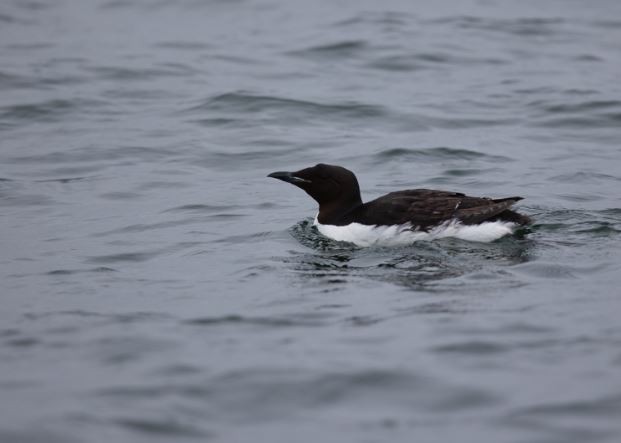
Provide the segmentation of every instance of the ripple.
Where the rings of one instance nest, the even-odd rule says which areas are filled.
[[[175,40],[171,41],[165,41],[157,43],[153,46],[160,48],[171,49],[176,50],[199,51],[204,51],[212,48],[212,45],[204,42],[196,41],[188,41]]]
[[[581,417],[587,416],[600,417],[604,415],[615,417],[621,413],[621,396],[603,396],[605,397],[590,400],[586,399],[571,401],[542,404],[524,408],[515,412],[515,415],[528,415],[542,419],[545,417],[556,416],[567,417],[567,415]]]
[[[278,112],[280,116],[288,119],[296,117],[315,117],[324,119],[333,117],[359,119],[383,117],[387,112],[380,106],[354,102],[332,103],[320,103],[311,101],[263,95],[256,95],[239,92],[234,92],[215,96],[206,100],[201,104],[186,111],[195,113],[209,111],[216,111],[236,114],[248,114]]]
[[[480,176],[488,172],[498,171],[498,169],[483,169],[473,168],[471,169],[450,169],[443,172],[443,176],[455,177],[459,177]]]
[[[115,269],[101,266],[101,267],[86,269],[58,269],[47,272],[46,275],[55,276],[72,275],[84,273],[100,273],[115,272],[119,272]]]
[[[13,17],[7,14],[0,14],[0,22],[7,23],[12,23],[16,21]]]
[[[401,72],[407,72],[428,69],[434,69],[438,67],[453,65],[458,66],[462,69],[467,66],[490,65],[492,66],[508,64],[508,61],[497,58],[487,58],[467,57],[449,53],[436,52],[432,53],[398,54],[381,56],[376,58],[367,64],[369,67],[383,70]]]
[[[191,319],[184,322],[189,325],[202,326],[239,325],[259,326],[272,328],[273,327],[310,327],[323,326],[325,323],[325,319],[331,316],[325,313],[305,313],[303,314],[291,314],[285,317],[250,317],[234,314],[216,317],[203,317]]]
[[[20,334],[20,331],[17,329],[10,328],[8,329],[1,329],[0,332],[0,338],[8,337],[12,337],[16,336]]]
[[[510,126],[514,125],[519,121],[515,118],[476,118],[454,117],[442,117],[423,115],[410,117],[415,121],[424,122],[426,125],[433,128],[456,129],[464,129],[482,127],[503,126],[507,125]]]
[[[32,347],[41,343],[39,339],[32,337],[20,337],[16,338],[12,338],[4,342],[9,346],[20,348],[28,348]]]
[[[398,308],[396,311],[400,316],[422,315],[426,316],[440,314],[462,314],[468,311],[460,304],[453,300],[450,301],[422,303],[422,304],[411,307]]]
[[[21,1],[13,2],[15,7],[26,10],[31,11],[44,11],[52,7],[44,1],[30,0],[26,1]]]
[[[617,113],[602,114],[596,117],[573,117],[548,119],[532,124],[535,126],[551,128],[567,128],[571,129],[580,128],[592,129],[603,128],[617,128],[621,123],[621,112]]]
[[[220,205],[198,204],[188,204],[179,206],[162,211],[163,213],[170,212],[184,212],[205,213],[209,213],[225,211],[229,211],[233,210],[240,209],[240,206],[236,205]]]
[[[616,20],[610,19],[608,20],[597,20],[593,22],[593,24],[599,27],[617,29],[621,29],[621,20]]]
[[[345,405],[350,411],[352,407],[375,408],[382,405],[428,412],[457,413],[491,406],[499,400],[488,392],[470,387],[444,383],[424,375],[389,368],[373,367],[349,371],[325,371],[318,374],[302,368],[293,367],[289,368],[255,367],[227,371],[193,383],[169,383],[165,386],[157,385],[132,386],[107,389],[101,393],[105,395],[119,396],[128,400],[135,398],[157,399],[163,396],[174,395],[203,408],[201,413],[227,420],[239,421],[245,424],[294,416],[308,410]]]
[[[241,152],[212,151],[202,154],[199,160],[193,163],[220,170],[227,168],[239,168],[264,167],[271,159],[273,164],[286,162],[288,158],[299,159],[299,147],[295,146],[291,146],[284,149],[264,149]],[[270,171],[264,171],[266,175]]]
[[[393,159],[401,161],[425,161],[434,162],[438,160],[456,159],[463,160],[477,161],[482,160],[492,162],[507,162],[512,160],[503,156],[487,154],[472,150],[446,147],[434,147],[432,148],[393,148],[384,150],[377,153],[374,156],[376,162],[382,162]]]
[[[88,67],[84,70],[91,72],[101,79],[116,81],[142,81],[156,78],[167,77],[182,77],[194,75],[199,71],[189,66],[181,64],[168,64],[157,65],[153,68],[132,68],[117,66],[106,66]]]
[[[162,418],[158,419],[134,418],[124,418],[113,419],[113,422],[131,430],[156,436],[181,437],[198,437],[205,438],[214,437],[215,435],[193,424],[186,423],[171,419]]]
[[[92,263],[110,264],[124,262],[135,262],[135,263],[147,261],[161,254],[158,252],[128,252],[126,253],[122,253],[89,257],[87,260]]]
[[[27,207],[48,206],[57,204],[59,203],[47,195],[39,194],[18,194],[4,195],[0,194],[0,206],[13,207]]]
[[[346,283],[350,280],[362,278],[395,284],[417,290],[434,290],[434,285],[438,282],[472,273],[479,270],[490,268],[490,260],[494,260],[494,266],[505,266],[528,262],[533,241],[516,237],[505,238],[493,243],[485,244],[468,242],[455,239],[445,239],[428,242],[418,242],[414,245],[399,247],[379,247],[359,248],[349,243],[337,242],[327,238],[318,233],[311,220],[307,219],[293,226],[289,232],[302,244],[315,250],[315,253],[299,253],[281,260],[297,272],[299,277],[330,286]],[[492,278],[500,278],[500,273]]]
[[[569,183],[592,183],[597,182],[601,180],[606,180],[621,181],[621,177],[615,176],[613,175],[595,172],[576,171],[577,172],[566,173],[550,177],[550,181],[551,180]]]
[[[87,319],[90,321],[95,318],[99,318],[104,320],[108,323],[129,323],[146,321],[151,320],[159,320],[171,318],[169,315],[157,312],[147,312],[143,311],[120,313],[103,313],[94,311],[80,310],[65,310],[63,311],[54,311],[34,313],[28,313],[23,316],[29,320],[38,320],[46,318],[57,318],[61,320],[65,317],[71,317]]]
[[[210,220],[217,219],[232,219],[247,216],[243,214],[222,213],[218,214],[212,214],[199,217],[194,217],[175,220],[170,220],[152,223],[133,224],[105,231],[95,232],[90,235],[93,237],[106,237],[112,235],[131,233],[139,233],[182,226],[197,224],[204,224]],[[152,255],[158,255],[159,253],[153,252]],[[181,246],[181,244],[177,244],[174,248]],[[201,243],[193,243],[193,245],[197,245]]]
[[[618,433],[618,426],[609,424],[609,420],[617,419],[621,411],[621,397],[617,395],[603,395],[595,398],[580,398],[573,400],[562,400],[555,402],[544,402],[516,409],[502,418],[501,422],[512,426],[545,429],[552,430],[559,441],[614,441]],[[572,423],[571,427],[567,427],[567,423]]]
[[[538,114],[531,124],[538,127],[557,128],[597,128],[618,127],[621,122],[621,101],[617,100],[590,100],[573,103],[551,103],[544,100],[540,100],[529,103],[528,106],[536,110]]]
[[[198,124],[202,126],[211,127],[222,127],[233,126],[238,127],[247,125],[243,119],[233,118],[219,118],[209,118],[194,120],[193,122]]]
[[[340,60],[344,58],[351,57],[369,49],[369,44],[363,40],[347,40],[323,45],[313,46],[305,49],[290,51],[286,54],[316,59],[336,59]]]
[[[99,108],[106,104],[105,102],[98,100],[75,99],[71,100],[61,99],[55,99],[37,103],[25,104],[19,104],[1,107],[0,119],[4,119],[16,122],[53,122],[62,121],[66,119],[68,115],[89,110],[96,107]]]
[[[612,223],[604,222],[599,222],[595,223],[590,223],[588,227],[575,230],[576,233],[581,234],[589,234],[593,236],[604,237],[609,237],[616,236],[621,233],[621,226],[615,227]]]
[[[148,355],[160,353],[174,348],[178,344],[170,340],[155,339],[147,337],[131,335],[127,336],[116,336],[113,335],[95,340],[89,343],[89,351],[93,356],[104,364],[119,365],[141,360]]]
[[[587,101],[578,103],[550,104],[543,103],[541,107],[543,111],[556,114],[559,113],[580,113],[612,108],[621,108],[621,101],[617,100],[595,100],[591,101]]]
[[[247,234],[228,236],[213,240],[213,243],[228,243],[232,245],[239,244],[245,244],[249,245],[255,242],[262,242],[268,237],[272,235],[272,231],[265,231],[261,232],[255,232]]]
[[[36,180],[36,182],[43,183],[55,183],[68,184],[70,183],[82,181],[90,179],[92,177],[81,176],[79,177],[68,177],[49,179]]]
[[[158,161],[176,154],[174,151],[161,148],[146,146],[129,146],[106,147],[96,146],[89,146],[73,149],[49,152],[42,154],[34,155],[18,156],[6,159],[8,162],[19,164],[59,164],[76,163],[117,160],[122,159],[126,160],[131,159],[142,162],[151,161]]]
[[[137,193],[133,192],[106,192],[106,193],[99,194],[100,199],[101,198],[112,200],[134,200],[142,198],[142,194]]]
[[[127,103],[131,100],[135,103],[145,101],[158,101],[167,99],[171,99],[175,97],[173,93],[154,88],[143,88],[139,89],[133,88],[127,86],[121,87],[115,85],[114,89],[111,89],[103,92],[102,96],[113,101],[117,101],[122,100]],[[157,130],[155,133],[159,133]]]
[[[435,352],[444,353],[457,353],[471,356],[476,355],[486,355],[503,353],[509,350],[507,347],[498,343],[489,341],[467,341],[460,343],[455,343],[438,346],[431,349]]]
[[[466,16],[455,16],[431,20],[431,23],[446,24],[458,27],[458,28],[488,31],[522,37],[549,37],[559,34],[567,34],[568,32],[564,26],[567,22],[562,18],[545,18],[535,17],[529,18],[499,19],[487,17]]]
[[[17,443],[78,443],[83,442],[83,439],[73,436],[63,432],[59,432],[51,429],[46,429],[44,426],[38,425],[33,428],[35,429],[21,430],[14,430],[4,429],[0,430],[0,441],[6,442]]]
[[[41,86],[37,86],[37,82],[31,78],[21,75],[14,74],[0,71],[0,90],[11,90],[23,88],[36,88]]]
[[[550,210],[545,212],[534,229],[552,233],[557,232],[563,233],[563,241],[568,242],[582,244],[585,242],[591,242],[601,238],[609,238],[618,236],[621,232],[621,210],[617,208],[612,208],[599,211],[573,210]],[[594,199],[590,198],[587,200],[591,201]],[[570,223],[565,221],[570,219]]]
[[[141,183],[137,188],[138,190],[142,191],[162,189],[182,189],[192,187],[193,185],[184,181],[176,180],[174,181],[170,180],[154,180]]]
[[[366,11],[362,12],[359,12],[348,18],[336,21],[333,26],[339,29],[350,27],[354,27],[357,25],[365,25],[370,23],[375,24],[407,24],[409,20],[414,19],[413,15],[407,12],[403,11],[398,12],[394,11]]]
[[[540,278],[553,279],[573,279],[577,278],[571,266],[561,265],[554,263],[544,263],[539,261],[535,263],[529,263],[517,266],[512,269],[515,271],[524,272],[531,276]]]
[[[362,327],[371,326],[376,324],[382,321],[383,319],[376,316],[353,316],[345,319],[345,322],[349,323],[353,326],[358,327]]]
[[[599,211],[598,212],[598,213],[606,216],[609,216],[616,220],[621,221],[621,208],[611,208]]]

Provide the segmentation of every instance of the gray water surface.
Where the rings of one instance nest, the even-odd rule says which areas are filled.
[[[413,442],[620,442],[621,436],[621,3],[617,1],[313,1],[257,0],[239,1],[7,0],[0,5],[0,442]],[[303,168],[319,162],[339,164],[356,171],[366,200],[400,188],[430,187],[495,197],[523,195],[520,210],[536,219],[527,231],[486,245],[449,239],[395,248],[357,248],[322,238],[312,226],[316,204],[298,189],[265,177],[271,171]]]

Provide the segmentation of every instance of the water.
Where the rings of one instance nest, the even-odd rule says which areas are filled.
[[[267,0],[238,1],[8,0],[0,5],[0,272],[0,442],[296,441],[383,442],[618,442],[621,438],[621,193],[621,3],[614,1],[312,2]],[[522,194],[521,210],[537,220],[529,232],[488,244],[447,239],[394,248],[357,248],[322,238],[311,225],[317,207],[303,192],[265,176],[272,171],[303,168],[321,161],[345,166],[357,172],[365,200],[403,188],[430,187],[498,197]]]

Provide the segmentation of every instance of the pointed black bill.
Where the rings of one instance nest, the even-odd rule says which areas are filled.
[[[295,184],[306,183],[310,183],[310,181],[293,175],[295,173],[284,171],[277,171],[279,172],[274,172],[268,175],[268,177],[274,178],[290,183]]]

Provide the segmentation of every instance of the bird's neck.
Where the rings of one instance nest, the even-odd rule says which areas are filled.
[[[318,221],[322,224],[341,225],[345,225],[351,223],[349,219],[363,203],[359,195],[356,197],[343,200],[332,201],[327,203],[321,203],[319,207]]]

